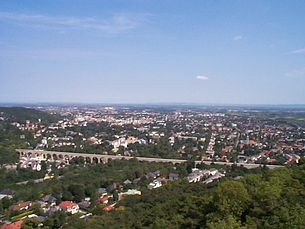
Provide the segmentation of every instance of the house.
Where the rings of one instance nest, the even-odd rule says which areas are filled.
[[[154,171],[153,173],[155,177],[155,178],[160,176],[160,171],[158,170]]]
[[[204,184],[208,184],[214,182],[212,181],[217,180],[225,176],[225,174],[218,172],[217,173],[213,175],[207,179],[203,181]]]
[[[8,224],[5,224],[0,227],[0,229],[21,229],[21,227],[23,223],[23,221],[21,220]]]
[[[126,180],[122,183],[125,185],[133,184],[132,183],[131,181],[127,179],[128,180]]]
[[[157,170],[153,172],[151,172],[146,174],[145,177],[148,179],[153,178],[154,179],[160,176],[160,172],[161,171]]]
[[[213,175],[217,174],[218,170],[213,168],[209,170],[210,175],[215,176]]]
[[[128,189],[128,191],[126,192],[121,193],[117,194],[119,195],[119,200],[121,200],[124,196],[137,195],[141,195],[141,191],[134,189]]]
[[[16,204],[15,204],[9,207],[9,210],[14,211],[18,211],[25,210],[29,209],[32,205],[32,202],[30,201],[25,201],[27,202],[23,202]]]
[[[253,140],[249,140],[249,145],[256,145],[257,143],[257,142]]]
[[[46,203],[51,205],[55,205],[56,203],[57,198],[56,200],[56,198],[50,195],[47,195],[45,196],[40,200]]]
[[[15,194],[15,191],[10,189],[3,189],[0,193],[0,200],[4,198],[7,198],[12,199]]]
[[[204,174],[203,175],[202,171],[197,169],[197,170],[192,169],[192,173],[191,173],[185,178],[187,179],[189,183],[194,183],[198,182],[202,179]]]
[[[10,195],[6,195],[0,194],[0,200],[2,200],[4,198],[12,199],[14,197]]]
[[[208,184],[213,182],[213,179],[211,177],[203,181],[204,184]]]
[[[111,205],[110,205],[103,208],[103,211],[108,211],[106,212],[113,210],[114,208],[114,206],[115,204]]]
[[[214,170],[212,168],[212,170],[200,170],[196,168],[193,168],[192,171],[193,172],[189,174],[186,178],[189,182],[190,183],[194,183],[198,182],[203,179],[202,178],[207,176],[211,174],[211,171],[212,171],[213,175],[214,174]]]
[[[86,200],[85,200],[83,201],[82,201],[78,203],[79,207],[84,209],[88,208],[91,204],[91,202]]]
[[[170,173],[169,176],[169,180],[173,181],[174,180],[178,180],[179,178],[179,174],[177,173]]]
[[[95,137],[93,136],[89,138],[88,137],[87,141],[92,144],[99,144],[100,143],[98,139]]]
[[[162,180],[163,182],[166,180],[159,178],[158,178],[154,180],[149,184],[148,183],[147,188],[151,190],[152,189],[154,189],[162,186]]]
[[[101,203],[106,204],[109,202],[109,196],[103,196],[96,200],[97,203]]]
[[[223,148],[222,151],[224,153],[228,153],[232,152],[233,148],[232,146],[227,146]]]
[[[15,195],[15,191],[11,189],[4,189],[0,191],[0,194],[3,195],[7,195],[14,196]]]
[[[107,191],[108,189],[110,193],[111,192],[115,190],[118,190],[123,188],[123,186],[117,183],[113,183],[113,184],[108,186],[107,189]]]
[[[106,188],[98,188],[97,190],[98,194],[103,195],[107,195],[107,191]]]
[[[132,136],[128,136],[127,139],[127,144],[134,144],[138,139],[136,137]]]
[[[29,219],[33,219],[40,222],[44,222],[46,219],[47,218],[42,216],[38,216],[35,214],[31,214],[26,217]]]
[[[61,209],[67,213],[75,214],[76,213],[79,211],[79,207],[78,204],[75,203],[71,201],[64,201],[60,203],[59,206]]]

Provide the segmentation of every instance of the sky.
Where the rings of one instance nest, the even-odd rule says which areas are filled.
[[[267,1],[253,0],[113,0],[54,0],[50,1],[10,0],[0,0],[0,102],[35,103],[51,102],[72,103],[187,103],[210,104],[305,104],[305,1],[291,0],[271,0]]]

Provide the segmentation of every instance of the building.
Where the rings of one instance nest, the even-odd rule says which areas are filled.
[[[15,195],[15,191],[11,189],[4,189],[0,191],[1,196],[2,195],[6,195],[13,196]]]
[[[109,197],[107,196],[103,196],[96,200],[97,203],[101,203],[106,204],[109,202]]]
[[[78,204],[75,203],[70,201],[64,201],[60,203],[59,206],[62,210],[66,212],[66,213],[75,214],[79,211],[79,207]]]
[[[111,205],[110,205],[103,208],[103,211],[110,211],[114,209],[114,206],[115,204]]]
[[[90,201],[85,200],[83,201],[82,201],[78,203],[79,207],[85,209],[90,207],[91,203]]]
[[[15,194],[15,191],[10,189],[5,189],[1,191],[0,194],[0,200],[2,200],[4,198],[12,199]]]
[[[192,173],[189,174],[186,179],[187,179],[189,183],[195,183],[200,181],[204,177],[210,175],[210,171],[206,170],[201,170],[194,168],[196,169],[192,169]]]
[[[16,204],[15,204],[9,207],[9,210],[14,211],[18,211],[25,210],[29,209],[32,205],[32,202],[30,201],[25,201],[27,202],[23,202]]]
[[[154,189],[162,186],[162,180],[158,178],[158,179],[153,180],[150,184],[147,185],[147,188],[151,190],[152,189]]]
[[[128,190],[127,192],[123,192],[118,194],[119,196],[119,200],[121,200],[124,196],[137,195],[141,195],[141,191],[134,189],[128,189]]]
[[[98,194],[103,195],[107,195],[107,191],[106,188],[98,188],[97,190]]]
[[[179,178],[179,174],[177,173],[170,173],[169,176],[169,180],[173,181],[174,180],[178,180]]]
[[[9,224],[5,224],[0,227],[0,229],[21,229],[23,222],[24,221],[20,220]]]
[[[54,206],[56,203],[57,198],[56,200],[56,198],[50,195],[48,195],[44,196],[41,200],[41,201],[46,203],[52,206]]]

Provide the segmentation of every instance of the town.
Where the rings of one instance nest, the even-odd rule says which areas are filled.
[[[191,0],[56,0],[48,1],[26,0],[0,0],[0,229],[301,229],[305,228],[305,51],[305,1],[295,0],[270,1],[262,0]]]
[[[10,124],[22,130],[26,130],[31,132],[37,144],[29,148],[56,151],[79,152],[128,156],[140,156],[183,159],[194,159],[199,160],[244,163],[285,164],[297,163],[304,151],[305,137],[305,127],[298,124],[297,120],[277,120],[265,113],[254,110],[243,110],[203,111],[183,109],[166,111],[155,109],[131,109],[127,107],[118,108],[110,107],[104,107],[96,109],[71,107],[65,108],[44,108],[51,113],[60,114],[60,119],[55,123],[50,123],[49,125],[41,124],[41,120],[32,123],[28,120],[24,123],[14,122]],[[26,161],[22,161],[21,166],[26,167],[33,165],[33,169],[37,169],[37,164]],[[25,137],[20,134],[20,138]]]
[[[4,224],[1,228],[19,228],[24,224],[42,228],[56,223],[55,219],[63,214],[74,219],[86,221],[96,215],[102,215],[114,211],[124,211],[124,201],[161,188],[175,182],[198,183],[207,186],[213,185],[226,177],[236,180],[242,179],[242,175],[252,168],[260,170],[266,167],[274,168],[298,164],[305,152],[305,123],[299,120],[299,111],[288,115],[295,115],[294,119],[284,119],[288,114],[280,110],[272,113],[262,110],[240,109],[223,109],[173,108],[163,109],[152,107],[148,108],[134,107],[97,107],[93,108],[73,107],[51,107],[40,107],[21,111],[30,113],[41,112],[47,117],[20,119],[10,115],[5,110],[0,112],[0,123],[14,129],[17,139],[23,143],[23,149],[14,148],[15,163],[9,162],[3,164],[2,169],[13,172],[17,171],[30,173],[29,178],[20,179],[10,185],[2,184],[0,192],[1,207],[0,222]],[[75,178],[74,182],[85,182],[72,175],[90,171],[90,176],[100,169],[102,170],[103,181],[98,181],[93,187],[89,182],[64,185]],[[39,191],[36,196],[22,194],[22,189],[28,189],[31,193],[33,187]],[[43,191],[46,184],[49,191]],[[60,185],[58,190],[51,188]]]

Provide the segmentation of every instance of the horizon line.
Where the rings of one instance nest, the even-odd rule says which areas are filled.
[[[0,105],[170,105],[182,105],[207,106],[305,106],[305,103],[211,103],[189,102],[61,102],[57,101],[59,102],[0,102]]]

